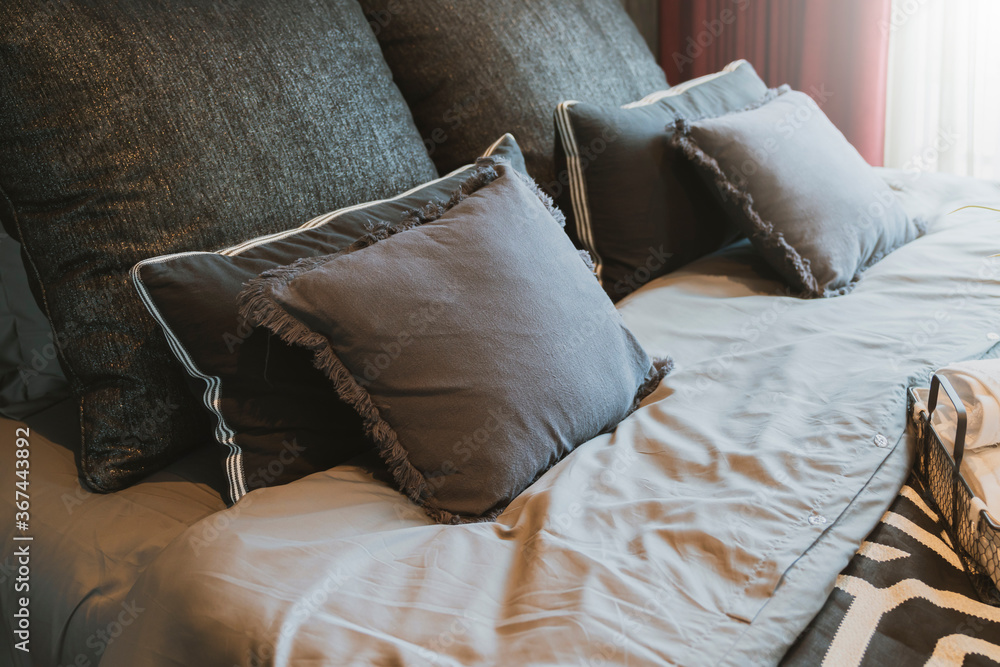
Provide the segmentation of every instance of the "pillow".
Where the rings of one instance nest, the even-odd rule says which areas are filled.
[[[488,3],[439,0],[361,0],[397,84],[408,102],[431,158],[443,173],[470,161],[482,146],[506,131],[518,137],[530,174],[553,195],[560,186],[554,167],[552,114],[558,103],[568,98],[586,99],[599,104],[620,105],[667,86],[666,77],[618,0],[548,0],[497,0]]]
[[[807,94],[791,91],[787,86],[771,92],[764,100],[742,112],[704,120],[678,120],[671,144],[696,165],[706,183],[724,205],[731,219],[746,233],[767,262],[794,288],[809,297],[829,297],[850,292],[863,271],[897,248],[922,234],[927,223],[909,218],[887,186]]]
[[[665,274],[726,245],[736,237],[737,231],[713,196],[702,185],[695,169],[686,159],[667,148],[663,141],[663,127],[682,117],[714,116],[741,109],[765,96],[767,87],[748,62],[736,61],[718,73],[702,77],[653,94],[620,108],[587,102],[565,101],[557,107],[556,169],[569,175],[569,187],[562,189],[557,201],[567,215],[567,229],[574,241],[591,252],[597,265],[597,274],[609,296],[617,301],[651,279]]]
[[[667,366],[652,364],[557,223],[558,211],[529,179],[502,165],[483,163],[446,203],[431,203],[393,228],[381,227],[337,255],[307,259],[260,275],[240,294],[243,315],[289,342],[309,349],[342,398],[364,419],[365,429],[402,491],[438,522],[453,523],[492,519],[524,488],[579,444],[616,427],[657,384]]]
[[[192,388],[212,417],[216,441],[220,444],[228,486],[228,501],[234,503],[251,489],[282,484],[345,462],[367,446],[359,416],[339,398],[325,376],[313,367],[311,352],[281,343],[264,330],[255,329],[238,315],[236,299],[244,283],[263,271],[309,257],[337,252],[368,232],[376,221],[395,220],[430,200],[444,198],[469,177],[474,167],[470,166],[387,200],[356,205],[320,216],[295,229],[250,240],[217,252],[187,252],[148,259],[136,264],[131,275],[141,298],[162,328],[176,356],[193,379]],[[512,136],[506,134],[485,152],[489,156],[508,160],[523,167],[523,159]]]
[[[47,320],[32,297],[20,252],[20,244],[5,233],[0,232],[0,415],[19,420],[51,405],[69,395],[69,387],[57,358],[57,341]]]
[[[31,267],[32,291],[43,305],[60,342],[60,362],[81,402],[82,436],[81,473],[89,487],[104,492],[121,489],[211,438],[207,419],[185,386],[185,375],[131,285],[127,272],[140,259],[166,253],[225,247],[254,236],[283,230],[320,212],[394,194],[437,176],[360,7],[352,0],[254,0],[240,3],[168,0],[152,3],[76,0],[54,3],[11,0],[0,4],[0,222],[22,244]]]

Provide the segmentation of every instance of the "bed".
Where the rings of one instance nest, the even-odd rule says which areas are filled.
[[[908,213],[929,218],[928,233],[871,267],[851,294],[833,299],[803,300],[791,295],[744,239],[650,283],[619,303],[619,313],[651,354],[670,353],[678,367],[615,431],[586,442],[527,489],[494,522],[439,526],[390,486],[379,461],[367,456],[282,486],[257,490],[227,509],[223,481],[203,448],[125,491],[103,496],[82,489],[74,463],[78,411],[71,400],[29,419],[32,475],[31,614],[36,664],[84,665],[519,664],[774,664],[794,645],[787,664],[814,664],[831,639],[829,608],[850,606],[851,592],[838,577],[878,523],[908,478],[914,446],[906,425],[906,390],[949,362],[996,355],[1000,262],[989,256],[1000,247],[1000,225],[990,211],[956,209],[969,203],[1000,205],[1000,184],[938,175],[879,170]],[[11,460],[18,423],[7,419],[0,424],[4,460]],[[12,608],[12,587],[0,587],[4,610]],[[4,544],[12,544],[15,527],[4,522]],[[10,488],[14,470],[4,465],[1,483]],[[8,556],[2,573],[9,582],[15,564]],[[869,646],[852,644],[852,655],[863,657]],[[9,494],[3,500],[5,517],[14,514]]]

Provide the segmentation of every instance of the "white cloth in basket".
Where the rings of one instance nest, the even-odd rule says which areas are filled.
[[[992,517],[1000,517],[1000,447],[995,447],[1000,441],[1000,359],[955,363],[937,371],[937,375],[947,378],[953,386],[964,404],[967,414],[967,430],[965,452],[961,470],[973,493],[983,500]],[[956,427],[956,413],[942,389],[932,421],[934,426],[949,451],[953,450]],[[973,514],[978,517],[978,507]]]
[[[994,445],[1000,443],[1000,358],[990,360],[972,361],[953,364],[937,371],[937,375],[948,379],[960,397],[967,411],[967,423],[966,450],[973,450]],[[945,423],[955,425],[955,412],[950,403],[942,393],[935,416],[935,426],[940,418]]]

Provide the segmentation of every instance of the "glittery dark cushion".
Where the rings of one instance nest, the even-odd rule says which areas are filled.
[[[100,492],[123,488],[212,437],[208,420],[185,386],[186,377],[128,279],[128,270],[143,258],[177,251],[218,249],[253,236],[285,229],[324,211],[395,194],[436,176],[364,15],[353,0],[166,1],[153,3],[73,0],[56,3],[6,0],[0,9],[0,214],[5,230],[25,245],[33,287],[62,344],[61,363],[81,401],[82,433],[81,473],[88,484]]]
[[[494,0],[490,2],[453,2],[449,0],[361,0],[393,73],[438,168],[444,173],[470,161],[495,137],[508,131],[518,138],[530,174],[555,197],[570,183],[565,172],[557,174],[553,163],[554,131],[553,118],[557,105],[567,99],[586,100],[594,104],[621,105],[667,87],[667,80],[619,0]]]

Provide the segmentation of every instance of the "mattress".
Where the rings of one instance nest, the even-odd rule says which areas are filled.
[[[792,297],[744,241],[647,286],[620,304],[621,315],[651,353],[672,355],[678,368],[617,430],[584,444],[533,484],[494,523],[435,526],[365,462],[335,468],[282,487],[256,490],[227,511],[207,475],[216,452],[205,450],[136,488],[111,496],[89,496],[69,514],[62,497],[79,493],[68,439],[32,432],[32,530],[36,532],[32,612],[38,618],[32,641],[51,649],[44,664],[68,664],[80,656],[103,665],[498,664],[775,664],[823,605],[841,571],[897,494],[909,471],[913,444],[906,434],[906,390],[949,362],[991,355],[999,328],[1000,264],[987,256],[1000,250],[1000,216],[975,209],[947,215],[964,204],[1000,204],[1000,184],[883,170],[908,211],[930,217],[930,232],[871,268],[851,295],[823,301]],[[124,613],[128,622],[111,642],[93,639]],[[13,422],[2,423],[2,456],[11,460]],[[0,495],[9,545],[10,499]]]

